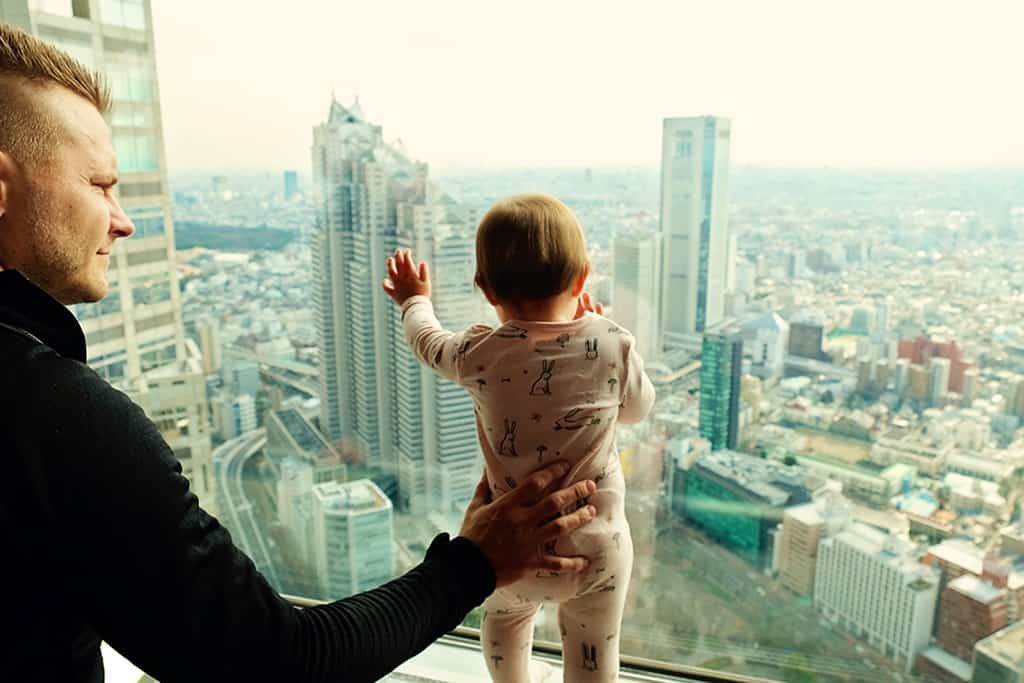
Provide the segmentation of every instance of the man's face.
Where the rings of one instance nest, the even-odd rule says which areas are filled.
[[[63,88],[29,86],[36,103],[53,117],[58,128],[55,146],[41,161],[19,164],[0,158],[0,180],[7,180],[3,218],[0,222],[0,267],[18,270],[64,304],[100,301],[108,292],[107,274],[114,242],[133,233],[134,227],[113,196],[113,188],[117,181],[117,166],[109,129],[101,115],[90,102]]]

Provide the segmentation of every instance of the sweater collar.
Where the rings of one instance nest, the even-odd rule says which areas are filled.
[[[86,363],[86,349],[85,336],[79,323],[70,310],[18,272],[13,270],[0,270],[0,322],[23,329],[36,337],[46,345],[64,357]]]

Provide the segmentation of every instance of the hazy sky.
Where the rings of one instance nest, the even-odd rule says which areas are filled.
[[[1024,33],[1024,2],[873,0],[646,2],[563,1],[329,0],[153,0],[166,145],[171,170],[223,168],[308,168],[312,127],[326,117],[332,87],[346,105],[357,92],[368,118],[383,125],[386,138],[401,137],[414,156],[433,165],[658,164],[662,117],[713,114],[733,117],[732,160],[741,164],[915,167],[1024,166]]]

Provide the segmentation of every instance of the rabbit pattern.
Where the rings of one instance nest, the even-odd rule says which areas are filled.
[[[632,544],[624,508],[625,484],[619,464],[615,435],[617,422],[637,422],[653,405],[654,392],[630,334],[602,316],[588,314],[577,320],[560,322],[510,321],[498,327],[477,325],[455,334],[442,329],[428,300],[418,297],[407,309],[403,324],[406,337],[418,358],[442,377],[464,388],[473,399],[476,427],[493,498],[509,495],[535,470],[555,460],[567,460],[572,467],[562,483],[568,485],[585,478],[596,481],[598,489],[578,505],[594,505],[598,516],[592,523],[544,548],[545,554],[590,556],[592,566],[579,575],[538,567],[512,585],[497,590],[486,600],[481,624],[486,661],[493,681],[500,683],[528,680],[529,644],[535,614],[544,601],[557,603],[565,655],[563,666],[593,683],[617,680],[619,636],[632,565]]]

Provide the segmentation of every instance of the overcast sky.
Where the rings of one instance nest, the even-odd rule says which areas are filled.
[[[733,118],[732,160],[739,164],[851,167],[1024,166],[1023,2],[883,0],[605,2],[601,0],[492,1],[293,0],[153,0],[153,7],[166,143],[171,171],[223,168],[308,169],[312,127],[326,117],[332,88],[346,105],[357,94],[367,116],[384,127],[385,138],[401,138],[414,156],[435,166],[658,164],[662,117],[715,114]]]

